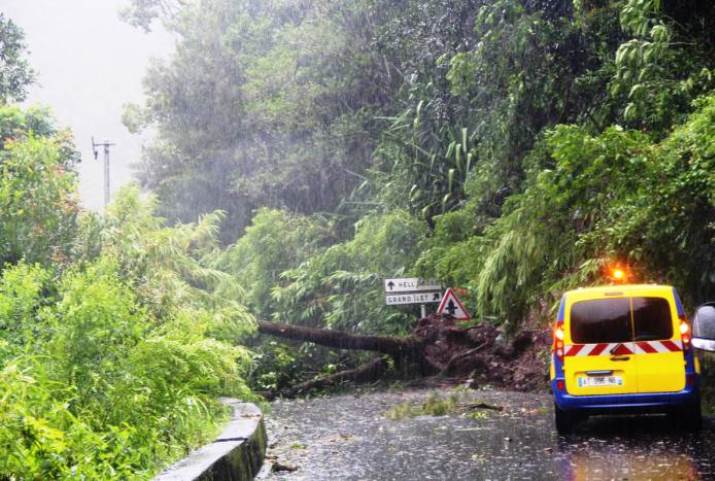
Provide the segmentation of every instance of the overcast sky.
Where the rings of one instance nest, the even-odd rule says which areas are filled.
[[[161,32],[146,34],[121,21],[117,13],[127,0],[0,0],[0,10],[24,29],[30,53],[30,61],[37,74],[37,83],[31,87],[28,103],[48,105],[53,111],[59,125],[73,129],[77,146],[83,155],[80,167],[80,195],[84,206],[99,211],[103,205],[103,178],[102,153],[96,162],[91,153],[91,136],[98,140],[109,139],[117,144],[111,151],[111,193],[116,192],[119,186],[131,181],[130,165],[139,159],[141,152],[141,139],[131,135],[121,123],[122,105],[128,102],[140,102],[143,94],[141,81],[146,67],[152,57],[166,57],[171,51],[173,42],[168,34]]]

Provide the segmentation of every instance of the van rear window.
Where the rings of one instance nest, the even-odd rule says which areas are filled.
[[[633,308],[635,328],[635,340],[659,340],[672,338],[673,333],[673,325],[671,315],[670,306],[667,300],[663,298],[633,298]]]
[[[630,317],[630,303],[628,298],[620,298],[618,299],[603,299],[584,301],[576,303],[571,307],[571,337],[575,343],[583,344],[617,342],[626,342],[631,340],[632,336]]]
[[[670,339],[673,334],[673,326],[669,302],[665,298],[631,298],[603,299],[584,301],[575,303],[571,309],[571,336],[574,342],[580,344],[603,343]],[[631,300],[633,311],[633,329],[631,323]]]

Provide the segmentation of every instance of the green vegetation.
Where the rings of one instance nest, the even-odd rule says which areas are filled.
[[[489,416],[488,411],[500,412],[504,409],[502,407],[476,401],[459,387],[450,391],[448,395],[432,392],[428,396],[423,402],[407,401],[394,405],[385,413],[385,417],[391,420],[397,420],[414,417],[423,416],[436,416],[461,415],[476,420],[486,419]]]
[[[4,13],[0,12],[0,105],[6,104],[13,101],[21,101],[25,99],[27,85],[33,80],[34,74],[25,58],[26,48],[23,31],[10,19]]]
[[[459,398],[458,394],[453,394],[445,398],[436,393],[431,393],[423,403],[406,402],[398,404],[389,409],[385,415],[388,419],[395,420],[403,419],[408,417],[427,416],[444,416],[452,413],[457,409]]]
[[[0,188],[3,210],[0,227],[6,237],[0,286],[0,384],[3,391],[0,442],[4,455],[0,461],[0,471],[9,479],[146,479],[158,468],[209,437],[223,413],[215,398],[220,395],[250,396],[243,381],[250,359],[248,352],[234,345],[235,339],[252,330],[252,317],[227,294],[240,292],[232,277],[206,266],[216,244],[217,216],[206,216],[199,224],[167,227],[153,214],[152,200],[141,201],[136,190],[125,191],[104,218],[78,213],[73,197],[74,174],[62,168],[63,157],[55,139],[29,137],[6,145]]]
[[[161,21],[180,38],[176,55],[147,72],[147,104],[128,106],[125,120],[132,128],[157,127],[159,134],[143,162],[141,179],[158,193],[160,212],[172,220],[191,221],[199,214],[219,208],[227,211],[220,238],[229,246],[219,265],[239,278],[252,311],[266,319],[373,334],[407,333],[416,311],[383,307],[379,283],[382,276],[419,275],[468,289],[468,306],[480,319],[516,328],[527,319],[547,320],[561,292],[570,287],[604,282],[604,268],[613,261],[629,264],[636,280],[676,284],[690,307],[715,295],[714,202],[715,8],[711,2],[642,0],[470,0],[462,2],[368,0],[301,2],[290,0],[272,2],[205,0],[193,7],[169,0],[135,0],[125,13],[130,22],[150,30],[153,21]],[[315,373],[356,359],[333,355],[316,356],[314,347],[275,343],[259,347],[264,356],[256,374],[273,387],[287,382],[300,372]]]
[[[103,217],[82,212],[76,200],[75,153],[69,133],[56,129],[45,111],[8,105],[23,98],[32,74],[25,61],[22,33],[0,14],[0,355],[2,472],[7,479],[140,479],[206,437],[222,414],[214,399],[219,395],[251,396],[248,387],[276,390],[296,380],[361,362],[361,357],[253,337],[254,317],[365,334],[404,334],[413,326],[416,310],[384,307],[380,283],[384,276],[418,275],[467,289],[467,306],[481,319],[515,329],[529,320],[545,321],[564,288],[604,282],[603,267],[615,260],[629,264],[636,279],[676,284],[690,307],[715,295],[715,4],[706,1],[614,0],[319,0],[315,2],[239,0],[133,0],[124,14],[131,23],[149,30],[157,19],[175,34],[179,44],[171,58],[153,65],[145,79],[147,103],[127,106],[124,121],[132,131],[151,127],[156,135],[141,164],[140,181],[157,196],[142,197],[135,188],[126,189]],[[422,410],[441,412],[447,399]],[[237,342],[251,343],[255,357]]]
[[[158,468],[209,437],[223,413],[215,398],[220,395],[250,396],[243,380],[251,358],[247,351],[234,345],[236,339],[252,330],[252,316],[235,300],[240,290],[231,276],[208,266],[216,247],[217,215],[204,217],[198,224],[167,227],[153,213],[153,199],[141,200],[136,190],[126,190],[103,218],[79,212],[74,197],[74,179],[63,134],[28,134],[5,142],[0,180],[2,255],[4,267],[0,276],[0,384],[3,391],[0,442],[4,455],[0,461],[0,472],[9,479],[146,479]],[[21,115],[15,108],[2,108],[0,118],[14,118]]]
[[[70,132],[57,130],[47,112],[36,108],[25,110],[3,102],[22,98],[30,74],[20,56],[22,33],[0,14],[0,204],[0,451],[0,480],[107,480],[148,479],[161,467],[211,437],[225,414],[217,396],[252,397],[245,381],[251,361],[250,353],[235,342],[253,331],[254,319],[241,303],[243,292],[234,277],[213,267],[220,253],[217,235],[222,215],[209,213],[195,223],[170,226],[155,214],[156,199],[141,196],[136,188],[125,189],[103,217],[82,211],[78,206],[74,168],[77,157]]]

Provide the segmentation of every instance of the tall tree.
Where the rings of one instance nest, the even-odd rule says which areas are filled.
[[[26,46],[24,42],[24,33],[15,23],[0,11],[0,103],[8,103],[14,101],[23,101],[26,95],[26,87],[32,82],[34,75],[25,57],[26,51]]]
[[[15,263],[19,261],[64,264],[68,262],[76,227],[76,219],[79,209],[76,193],[76,174],[73,169],[77,156],[71,135],[68,131],[56,130],[47,112],[39,109],[22,110],[16,106],[0,106],[0,270],[7,263]]]
[[[157,141],[149,148],[141,168],[141,182],[159,193],[164,214],[173,219],[191,219],[200,213],[218,208],[228,212],[225,237],[232,240],[249,221],[253,210],[259,206],[284,207],[301,213],[334,210],[361,180],[360,175],[368,166],[382,120],[377,119],[381,106],[388,105],[400,84],[399,75],[374,46],[373,30],[384,12],[369,8],[371,1],[307,2],[292,0],[273,2],[206,0],[194,6],[184,6],[168,25],[180,38],[171,61],[153,66],[144,80],[149,99],[145,106],[128,108],[125,122],[135,128],[154,124],[158,129]]]

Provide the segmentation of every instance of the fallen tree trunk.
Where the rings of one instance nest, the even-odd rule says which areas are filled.
[[[503,341],[497,328],[489,324],[461,327],[456,324],[453,318],[434,314],[419,320],[410,336],[389,336],[357,335],[333,330],[258,321],[259,333],[302,342],[310,342],[330,348],[338,349],[371,351],[390,356],[394,362],[395,370],[405,378],[437,374],[469,378],[472,385],[486,384],[506,386],[521,390],[535,388],[543,383],[543,373],[546,369],[542,350],[547,349],[550,344],[549,330],[522,331],[510,342]],[[375,380],[388,369],[388,363],[381,357],[361,366],[300,384],[276,393],[268,393],[268,396],[282,395],[291,397],[315,388],[327,387],[346,381],[363,382]]]
[[[338,372],[334,374],[320,377],[280,391],[277,395],[290,398],[306,393],[314,389],[321,389],[329,387],[333,387],[346,382],[353,382],[358,384],[378,381],[390,366],[386,359],[381,357],[372,360],[356,368]],[[276,397],[276,393],[272,393],[269,397],[269,399]]]
[[[400,337],[396,336],[377,336],[355,335],[333,330],[281,324],[264,321],[258,321],[258,331],[261,333],[298,341],[310,342],[331,348],[353,350],[362,350],[378,352],[394,357],[403,357],[419,351],[423,343],[423,339],[413,336]]]

